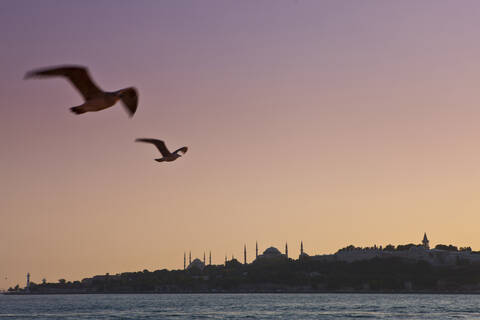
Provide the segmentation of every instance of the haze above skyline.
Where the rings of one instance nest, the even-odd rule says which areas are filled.
[[[136,1],[44,1],[0,1],[0,33],[2,72],[0,79],[0,150],[0,218],[0,288],[21,284],[29,271],[34,282],[79,279],[97,274],[182,267],[184,250],[199,258],[211,249],[213,263],[222,263],[225,254],[241,257],[245,242],[251,258],[257,240],[261,251],[272,245],[280,249],[288,242],[290,256],[298,256],[301,239],[307,253],[328,253],[350,244],[363,246],[420,242],[425,230],[432,244],[444,243],[480,249],[479,223],[480,157],[479,146],[480,129],[479,56],[480,2],[474,1],[399,1]],[[64,79],[22,80],[26,70],[60,64],[87,65],[93,78],[105,91],[134,85],[139,91],[139,108],[131,120],[120,105],[95,113],[74,116],[67,109],[83,101]],[[138,136],[163,139],[169,145],[190,147],[187,154],[175,162],[161,165],[153,161],[157,151],[133,142]]]

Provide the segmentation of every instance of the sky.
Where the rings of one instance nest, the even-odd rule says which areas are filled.
[[[290,257],[298,257],[301,240],[308,254],[327,254],[351,244],[358,246],[420,243],[426,231],[432,244],[451,244],[480,250],[480,196],[480,126],[479,1],[384,1],[248,0],[94,1],[40,1],[0,0],[0,113],[0,288],[24,284],[27,271],[33,281],[73,281],[99,274],[134,271],[183,268],[183,253],[191,251],[194,258],[211,251],[213,263],[222,264],[226,255],[241,258],[246,243],[249,261],[253,261],[256,240],[261,252],[272,245],[282,250],[288,241]],[[63,64],[84,64],[102,89],[111,91],[135,85],[139,92],[139,108],[131,119],[120,104],[100,112],[74,115],[67,109],[82,103],[80,95],[63,79],[22,80],[25,73],[32,69]],[[173,163],[154,162],[159,155],[153,146],[133,142],[140,137],[164,139],[171,150],[188,145],[188,153]]]

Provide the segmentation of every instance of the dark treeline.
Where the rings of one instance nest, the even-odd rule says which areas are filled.
[[[364,292],[480,292],[480,266],[466,261],[458,260],[456,266],[433,266],[427,262],[396,258],[381,259],[377,258],[349,263],[337,261],[324,261],[305,257],[301,260],[281,259],[258,261],[244,266],[236,260],[228,261],[226,265],[218,265],[206,266],[203,270],[194,268],[189,270],[159,270],[155,271],[129,272],[116,275],[104,275],[72,282],[61,279],[56,283],[45,282],[41,284],[30,283],[30,293],[103,293],[140,292],[316,292],[355,291]]]

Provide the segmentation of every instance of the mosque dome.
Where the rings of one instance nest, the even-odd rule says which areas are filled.
[[[286,255],[281,253],[277,248],[273,247],[269,247],[262,253],[264,254],[259,255],[255,261],[278,261],[278,259],[283,259],[288,257]]]
[[[203,270],[205,266],[205,265],[200,259],[196,258],[197,259],[194,259],[188,267],[187,269],[197,268],[198,269]]]
[[[263,255],[281,255],[281,253],[277,248],[273,247],[270,247],[266,249],[263,253]]]

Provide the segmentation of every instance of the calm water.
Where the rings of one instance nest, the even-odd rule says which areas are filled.
[[[354,318],[373,319],[480,319],[480,295],[426,295],[376,294],[178,294],[166,294],[128,295],[56,295],[34,296],[8,296],[0,295],[0,319],[149,319],[350,319]]]

